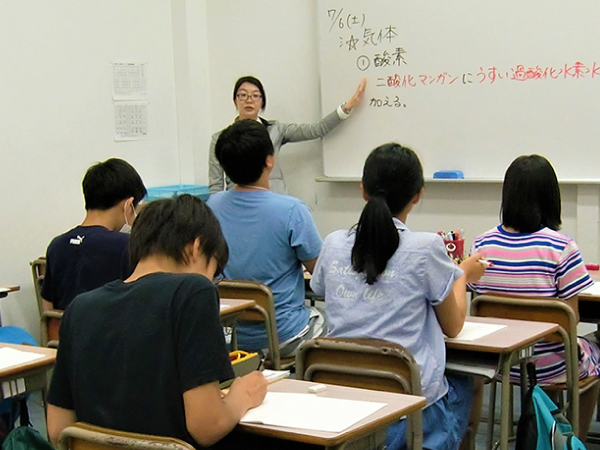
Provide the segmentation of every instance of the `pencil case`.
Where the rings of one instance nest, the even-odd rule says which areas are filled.
[[[229,353],[230,359],[235,376],[234,378],[220,383],[220,388],[223,389],[231,385],[235,378],[242,376],[259,369],[262,363],[262,359],[258,353],[250,353],[243,351],[235,351]]]

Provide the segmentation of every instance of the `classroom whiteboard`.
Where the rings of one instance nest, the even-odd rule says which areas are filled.
[[[349,98],[363,76],[369,80],[363,102],[345,125],[334,130],[324,140],[324,173],[330,177],[355,177],[361,175],[365,158],[372,149],[385,142],[396,141],[413,148],[420,155],[427,178],[439,170],[462,170],[466,178],[501,179],[510,162],[518,155],[536,153],[546,156],[553,164],[560,179],[600,180],[600,0],[453,0],[379,0],[368,2],[356,0],[320,0],[317,7],[323,115],[329,112],[340,102]]]

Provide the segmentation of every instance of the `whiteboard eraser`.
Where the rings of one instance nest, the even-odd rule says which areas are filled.
[[[327,386],[323,384],[319,384],[308,387],[308,391],[310,393],[317,393],[322,392],[327,390]]]
[[[464,175],[462,171],[458,170],[441,170],[443,171],[438,171],[433,174],[433,178],[436,179],[464,179]]]

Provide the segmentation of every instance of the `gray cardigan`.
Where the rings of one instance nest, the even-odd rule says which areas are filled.
[[[281,146],[289,142],[297,142],[316,139],[324,136],[343,121],[339,116],[337,109],[316,123],[306,124],[281,123],[277,121],[269,121],[267,127],[271,140],[272,140],[276,156],[280,152]],[[235,185],[231,181],[225,174],[218,161],[215,154],[215,146],[218,138],[221,132],[219,131],[212,136],[209,152],[209,189],[211,194],[225,189],[230,189]],[[270,175],[270,190],[277,193],[287,194],[287,189],[280,166],[276,158],[274,167]]]

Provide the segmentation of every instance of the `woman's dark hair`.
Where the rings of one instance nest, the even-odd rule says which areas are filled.
[[[182,265],[188,262],[184,247],[199,238],[202,251],[208,261],[213,256],[218,262],[217,276],[224,268],[228,259],[228,248],[219,223],[211,210],[202,199],[186,194],[170,199],[163,199],[151,202],[144,207],[134,222],[131,233],[129,245],[131,259],[133,266],[144,258],[154,255],[164,255],[169,257]]]
[[[559,231],[561,224],[561,200],[560,189],[555,172],[550,162],[542,156],[533,154],[521,156],[514,160],[506,171],[503,185],[501,209],[501,220],[503,225],[524,233],[532,233],[544,227]]]
[[[400,241],[399,233],[392,218],[405,209],[410,202],[422,189],[424,185],[422,166],[417,156],[412,150],[397,143],[389,143],[381,146],[372,151],[365,162],[362,180],[363,188],[369,199],[363,210],[359,221],[356,227],[356,238],[352,251],[351,259],[354,270],[359,273],[365,273],[367,284],[373,284],[384,271],[388,261],[398,248]]]
[[[236,96],[240,87],[243,83],[247,82],[256,86],[259,90],[262,96],[262,105],[261,110],[264,110],[266,107],[266,94],[262,84],[260,80],[253,76],[243,76],[238,79],[235,84],[233,92],[233,97],[234,105],[236,100]]]

